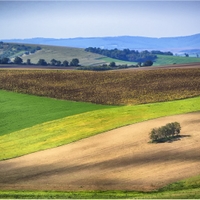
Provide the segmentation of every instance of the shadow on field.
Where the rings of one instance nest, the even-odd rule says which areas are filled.
[[[52,177],[52,178],[56,175],[58,179],[64,179],[70,175],[76,176],[75,181],[78,181],[83,173],[93,177],[94,178],[103,172],[109,173],[115,169],[120,170],[129,167],[137,168],[142,165],[148,165],[150,169],[155,163],[160,163],[168,161],[185,161],[189,162],[196,161],[200,161],[200,158],[198,152],[196,154],[194,153],[185,154],[185,152],[181,152],[177,151],[176,153],[167,151],[159,152],[150,152],[147,154],[136,154],[128,155],[123,157],[119,157],[99,162],[89,162],[77,164],[72,162],[73,163],[67,163],[60,165],[58,163],[52,164],[45,164],[33,165],[25,167],[19,167],[15,165],[10,164],[7,168],[1,168],[4,166],[1,166],[0,173],[0,184],[5,184],[22,183],[25,181],[29,181],[33,182],[39,179],[43,179]],[[190,137],[190,135],[183,135],[180,137]],[[73,179],[68,182],[73,182]]]
[[[162,142],[166,142],[170,143],[181,140],[181,138],[190,137],[192,136],[190,135],[181,135],[174,137],[169,140],[165,141]]]

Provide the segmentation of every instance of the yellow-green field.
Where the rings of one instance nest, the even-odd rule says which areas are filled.
[[[2,160],[19,156],[33,152],[66,144],[109,130],[130,124],[159,117],[192,112],[200,110],[200,96],[195,98],[159,103],[141,105],[133,106],[122,106],[114,108],[105,108],[80,114],[76,114],[56,120],[43,123],[27,128],[17,131],[1,136],[0,147],[3,151],[0,156],[0,160]]]

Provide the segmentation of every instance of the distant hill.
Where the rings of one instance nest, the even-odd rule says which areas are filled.
[[[41,44],[48,45],[63,46],[83,48],[92,47],[97,47],[109,49],[117,48],[120,49],[124,49],[126,48],[138,50],[154,50],[171,51],[175,53],[182,52],[182,53],[187,52],[192,50],[192,54],[200,51],[200,34],[196,34],[191,36],[171,37],[153,38],[149,37],[131,36],[104,37],[77,38],[66,38],[62,39],[46,38],[39,38],[23,39],[1,40],[4,42],[24,43],[31,44]]]
[[[49,45],[34,44],[12,43],[0,43],[0,57],[8,57],[13,61],[16,56],[20,56],[23,60],[23,62],[27,62],[27,59],[30,59],[31,63],[36,64],[39,59],[44,59],[48,64],[53,59],[55,59],[62,62],[66,60],[70,62],[73,58],[78,58],[80,62],[80,65],[85,66],[99,66],[105,64],[109,64],[114,61],[118,65],[136,65],[138,62],[132,62],[114,59],[106,56],[86,51],[82,48],[69,47]],[[179,56],[157,55],[157,59],[155,60],[153,65],[156,66],[175,64],[200,62],[200,57],[196,57],[193,50],[187,52],[188,54],[193,53],[194,57]],[[200,56],[200,52],[197,48],[196,50]],[[2,45],[6,47],[8,48],[2,48]],[[33,52],[30,50],[37,50]]]

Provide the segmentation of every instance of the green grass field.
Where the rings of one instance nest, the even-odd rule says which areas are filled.
[[[101,60],[107,62],[108,65],[110,62],[114,62],[118,65],[137,65],[137,62],[132,62],[120,60],[107,57],[103,57],[98,60]]]
[[[173,56],[161,55],[157,55],[158,59],[157,57],[156,62],[154,62],[154,66],[170,65],[177,64],[192,63],[196,62],[200,62],[200,58],[194,57],[189,57]]]
[[[94,110],[99,109],[107,108],[108,106],[87,103],[83,103],[70,101],[65,101],[47,98],[30,95],[25,95],[17,93],[0,90],[0,103],[1,107],[0,112],[0,136],[6,134],[42,123],[53,120],[86,112]]]

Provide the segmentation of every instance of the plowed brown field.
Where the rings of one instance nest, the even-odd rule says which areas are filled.
[[[0,162],[0,189],[11,189],[44,190],[152,190],[182,179],[200,174],[200,112],[160,118],[127,126],[107,132],[60,147],[31,154],[10,160]],[[174,121],[180,122],[182,128],[181,133],[182,137],[178,140],[171,142],[156,144],[148,143],[149,139],[148,134],[153,127],[158,127]]]

